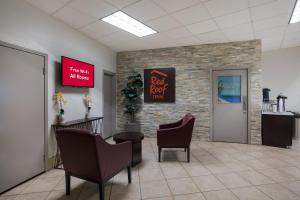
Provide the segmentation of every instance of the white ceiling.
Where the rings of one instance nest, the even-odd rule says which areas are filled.
[[[262,46],[264,51],[297,46],[300,46],[300,23],[289,25],[288,23],[296,0],[26,0],[31,4],[58,19],[63,21],[74,28],[92,38],[102,43],[116,51],[122,51],[148,49],[179,46],[236,41],[258,39],[262,39]],[[112,13],[118,10],[121,10],[131,16],[159,32],[156,34],[140,38],[99,20],[99,19]]]

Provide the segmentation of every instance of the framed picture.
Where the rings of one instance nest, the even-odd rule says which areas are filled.
[[[154,69],[144,69],[144,102],[149,103],[161,102],[174,103],[175,101],[175,68],[158,68]]]
[[[218,76],[218,102],[221,103],[241,103],[241,76],[237,76],[233,75],[234,76]]]

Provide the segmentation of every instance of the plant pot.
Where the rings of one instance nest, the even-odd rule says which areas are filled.
[[[139,123],[137,122],[128,122],[127,124],[126,122],[124,129],[125,127],[125,131],[139,132],[141,131],[141,127]]]

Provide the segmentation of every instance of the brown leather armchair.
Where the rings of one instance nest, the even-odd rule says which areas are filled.
[[[99,199],[104,200],[105,183],[123,169],[127,167],[128,177],[128,182],[131,183],[131,170],[132,150],[132,146],[130,142],[126,142],[114,145],[109,144],[104,141],[100,135],[92,135],[89,131],[80,129],[61,129],[56,131],[56,135],[58,146],[61,152],[61,157],[65,172],[66,188],[66,194],[70,195],[70,180],[71,176],[77,177],[89,181],[99,184]]]
[[[158,156],[158,160],[160,163],[161,157],[161,152],[162,148],[184,148],[187,153],[187,162],[190,162],[190,146],[195,118],[192,114],[188,113],[180,120],[176,122],[168,124],[165,124],[159,125],[159,129],[157,130],[157,134]]]

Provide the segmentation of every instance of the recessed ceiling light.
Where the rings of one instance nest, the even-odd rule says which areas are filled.
[[[300,22],[300,1],[298,0],[297,0],[294,8],[292,16],[289,23],[291,24],[295,23]]]
[[[139,37],[142,37],[156,33],[158,33],[156,31],[147,26],[131,17],[121,11],[118,11],[108,16],[101,19],[101,20],[106,22],[117,27],[135,35]]]

